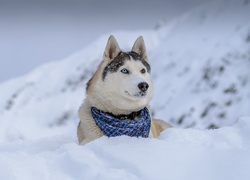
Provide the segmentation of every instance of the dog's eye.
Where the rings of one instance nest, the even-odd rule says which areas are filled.
[[[124,74],[129,74],[129,71],[125,68],[120,71]]]
[[[143,68],[142,70],[141,70],[142,75],[143,74],[147,71]]]

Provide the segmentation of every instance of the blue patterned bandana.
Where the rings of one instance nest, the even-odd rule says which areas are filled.
[[[131,120],[126,118],[127,119],[121,118],[121,116],[119,116],[119,118],[109,113],[106,113],[99,110],[94,107],[91,107],[92,116],[95,121],[97,125],[106,136],[111,137],[120,136],[125,135],[133,137],[142,137],[147,138],[149,134],[151,123],[150,113],[146,107],[144,108],[138,112],[135,113],[139,115],[136,118]],[[123,119],[125,120],[120,120]]]

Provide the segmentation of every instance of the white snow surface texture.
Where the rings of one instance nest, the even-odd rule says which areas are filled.
[[[155,117],[163,119],[176,127],[164,131],[158,139],[151,139],[124,137],[107,138],[103,137],[83,146],[77,145],[76,130],[78,122],[77,111],[85,96],[85,84],[92,75],[102,58],[103,52],[109,35],[104,35],[79,52],[59,62],[55,62],[43,65],[24,76],[11,80],[0,85],[0,179],[19,179],[23,180],[44,179],[188,179],[196,180],[205,179],[217,180],[224,179],[231,180],[235,179],[246,180],[250,178],[250,36],[250,0],[218,0],[196,8],[167,23],[161,25],[158,29],[134,32],[110,32],[116,37],[121,48],[125,51],[129,51],[135,40],[140,34],[144,37],[152,70],[152,74],[155,87],[154,95],[151,105]]]

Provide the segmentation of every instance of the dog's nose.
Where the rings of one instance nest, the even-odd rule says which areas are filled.
[[[142,82],[138,84],[138,87],[141,91],[146,92],[149,86],[148,83],[144,82]]]

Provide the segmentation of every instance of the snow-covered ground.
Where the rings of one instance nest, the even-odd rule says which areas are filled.
[[[155,117],[163,119],[177,127],[164,131],[159,139],[141,139],[125,137],[109,138],[103,137],[84,146],[79,146],[76,141],[77,111],[85,95],[85,84],[91,76],[101,59],[109,34],[102,36],[83,50],[59,62],[55,62],[43,65],[24,76],[7,82],[0,85],[0,179],[119,179],[245,179],[249,179],[250,151],[250,23],[250,2],[246,0],[219,0],[195,9],[155,30],[149,30],[134,32],[110,32],[116,37],[121,48],[129,51],[136,38],[140,35],[144,37],[152,69],[153,80],[155,85],[155,93],[151,104]]]
[[[76,142],[76,137],[55,136],[50,138],[44,138],[36,140],[0,145],[0,179],[8,180],[13,179],[31,180],[38,179],[44,180],[57,179],[67,180],[86,179],[127,179],[125,180],[140,179],[150,180],[153,179],[161,180],[169,179],[174,180],[179,179],[183,180],[187,179],[198,180],[248,180],[250,176],[249,168],[250,166],[250,118],[242,118],[236,125],[215,130],[175,129],[170,129],[161,134],[159,139],[140,139],[128,137],[101,138],[84,146],[79,146]]]

